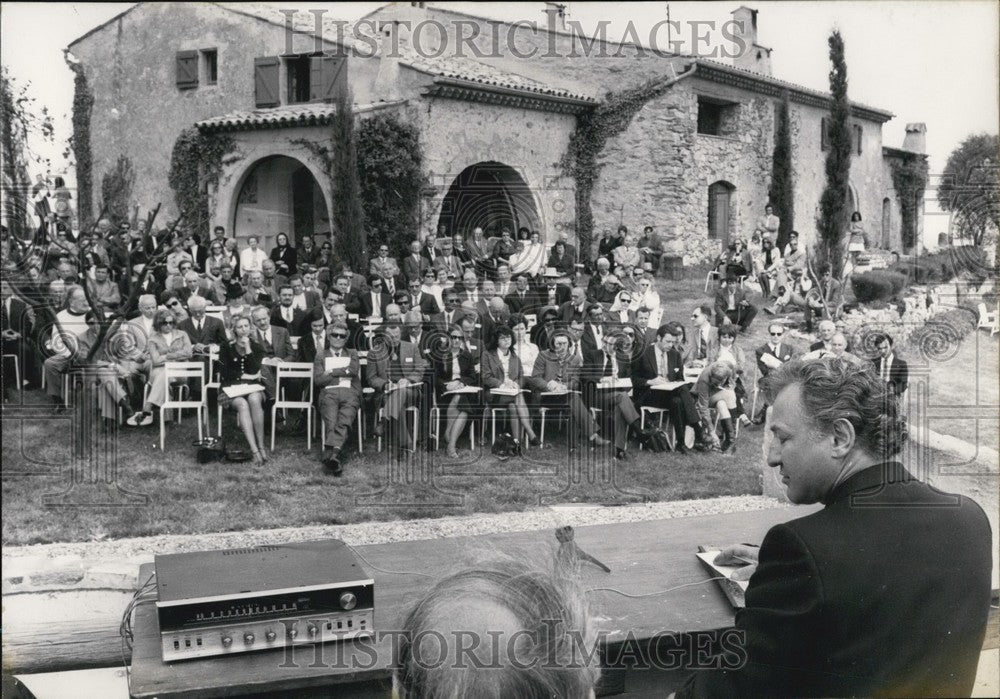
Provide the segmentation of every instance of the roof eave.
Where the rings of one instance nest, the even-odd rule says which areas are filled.
[[[695,60],[699,68],[697,77],[774,96],[780,96],[782,91],[787,89],[792,100],[798,103],[827,108],[833,100],[830,95],[799,86],[777,79],[722,65],[713,61]],[[894,113],[857,103],[851,103],[851,111],[854,116],[884,124],[895,117]]]
[[[524,108],[540,111],[574,114],[579,114],[594,108],[596,103],[592,100],[561,96],[453,78],[439,77],[433,83],[423,94],[429,96]]]

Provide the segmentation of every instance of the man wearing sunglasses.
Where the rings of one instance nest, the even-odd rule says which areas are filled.
[[[360,364],[356,351],[346,347],[350,332],[344,323],[335,323],[327,327],[328,347],[321,352],[317,352],[314,364],[314,385],[320,392],[318,401],[320,414],[324,423],[324,443],[331,448],[330,454],[322,460],[325,470],[336,478],[342,475],[341,451],[347,440],[361,403],[362,390],[360,376]]]
[[[383,278],[377,274],[372,274],[368,277],[370,290],[360,296],[358,301],[358,312],[362,319],[373,318],[383,318],[385,314],[385,309],[391,302],[391,296],[384,291]]]
[[[771,323],[768,327],[769,341],[755,350],[757,365],[761,379],[766,378],[771,371],[780,367],[792,359],[797,353],[793,347],[783,340],[785,329],[780,323]],[[753,424],[762,424],[767,405],[763,404],[759,413],[752,418]]]
[[[373,341],[366,372],[368,384],[375,389],[377,402],[381,403],[388,426],[389,451],[397,450],[400,458],[407,458],[412,452],[406,408],[419,403],[424,374],[427,363],[418,347],[401,339],[402,327],[399,323],[385,323],[380,336]],[[383,434],[384,428],[380,423],[375,434]]]

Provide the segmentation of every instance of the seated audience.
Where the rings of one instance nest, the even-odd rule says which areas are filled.
[[[150,360],[149,392],[145,399],[141,410],[133,414],[125,423],[130,426],[146,426],[152,424],[154,407],[158,408],[166,401],[169,388],[166,383],[165,364],[169,362],[190,360],[192,356],[192,346],[187,334],[176,328],[177,322],[173,313],[165,309],[156,311],[153,322],[153,331],[148,340],[148,349]]]
[[[265,389],[261,373],[262,365],[265,355],[263,347],[254,340],[250,318],[239,316],[233,320],[233,340],[222,346],[220,353],[220,384],[219,401],[221,406],[230,408],[236,412],[239,426],[253,455],[254,464],[262,464],[268,460],[265,444],[264,413]],[[230,392],[240,394],[230,396]]]
[[[385,323],[381,334],[377,336],[369,353],[366,374],[368,384],[375,389],[377,401],[381,404],[387,425],[378,425],[379,433],[388,430],[389,453],[396,452],[402,458],[408,458],[412,453],[409,430],[405,409],[420,402],[420,393],[426,362],[418,347],[401,339],[402,326],[398,323]]]
[[[725,280],[720,283],[715,295],[715,318],[718,328],[732,324],[738,327],[741,331],[746,332],[756,315],[758,310],[749,300],[746,292],[735,275],[727,274]]]
[[[437,404],[444,416],[445,426],[444,439],[449,457],[457,458],[457,441],[464,430],[470,414],[476,409],[480,402],[480,395],[472,393],[452,393],[466,387],[480,385],[478,369],[479,357],[466,349],[466,337],[462,329],[455,323],[446,329],[449,336],[447,347],[447,353],[433,360],[434,387]]]
[[[498,325],[495,330],[494,335],[486,351],[481,355],[482,384],[488,391],[487,402],[492,407],[506,408],[508,412],[508,423],[512,436],[521,445],[522,431],[527,435],[527,444],[537,445],[538,440],[533,429],[527,404],[521,391],[525,382],[522,361],[513,349],[514,334],[507,325]]]
[[[342,476],[341,454],[362,403],[362,394],[360,362],[355,350],[346,347],[350,332],[344,323],[335,323],[327,327],[328,348],[316,354],[314,365],[314,384],[319,393],[318,404],[325,431],[325,444],[331,448],[330,455],[323,460],[325,470],[335,477]]]

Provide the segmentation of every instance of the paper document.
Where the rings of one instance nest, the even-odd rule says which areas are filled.
[[[688,385],[688,383],[684,381],[673,381],[655,385],[649,387],[655,390],[668,391],[673,391],[684,386]]]
[[[348,367],[350,364],[350,357],[341,356],[343,357],[326,357],[324,361],[325,369],[328,372],[337,369],[342,369]]]
[[[338,382],[337,386],[345,388],[351,388],[352,381],[351,377],[347,376],[348,377],[341,377]]]
[[[761,362],[766,366],[773,369],[779,368],[783,363],[782,361],[773,355],[769,354],[761,354]]]
[[[697,556],[713,575],[720,576],[725,579],[718,580],[719,584],[734,607],[739,608],[745,607],[745,594],[750,581],[731,580],[731,574],[745,566],[715,565],[714,560],[720,551],[716,549],[696,553]]]
[[[264,387],[259,384],[237,384],[225,387],[221,390],[230,398],[234,398],[248,395],[254,393],[264,391]]]
[[[627,378],[602,379],[597,385],[598,388],[607,389],[630,388],[632,387],[632,383],[631,379],[626,377]]]
[[[523,389],[501,388],[494,388],[490,390],[492,395],[511,396],[515,396],[524,391]]]
[[[476,393],[480,391],[480,387],[474,386],[463,386],[462,388],[450,390],[446,391],[443,395],[457,394]]]

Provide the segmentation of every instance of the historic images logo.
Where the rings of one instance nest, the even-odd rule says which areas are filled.
[[[327,17],[327,9],[309,9],[307,13],[288,8],[279,10],[285,17],[286,53],[293,53],[294,35],[314,38],[317,53],[329,49],[324,43],[334,43],[342,47],[349,46],[353,55],[364,59],[380,55],[400,59],[410,48],[419,57],[432,59],[446,56],[472,59],[511,57],[519,59],[550,58],[609,58],[670,56],[679,54],[714,59],[732,59],[743,55],[753,47],[746,33],[746,22],[734,19],[721,23],[705,20],[678,21],[663,18],[647,28],[628,20],[618,39],[608,37],[611,20],[599,20],[592,34],[588,34],[579,21],[568,20],[558,30],[552,19],[544,27],[532,20],[505,22],[494,20],[457,19],[442,21],[432,18],[383,20],[366,17],[354,23]]]

